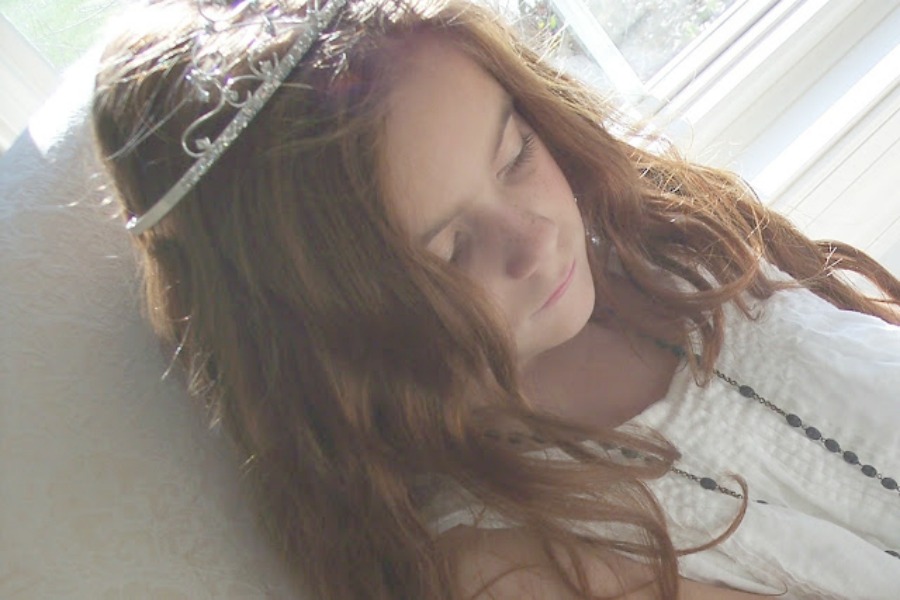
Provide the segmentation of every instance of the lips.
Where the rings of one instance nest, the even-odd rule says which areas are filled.
[[[542,311],[556,303],[565,293],[570,285],[574,277],[576,263],[574,259],[563,280],[550,296],[540,309]]]

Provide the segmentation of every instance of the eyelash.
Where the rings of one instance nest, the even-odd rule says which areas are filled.
[[[522,146],[520,151],[506,170],[505,175],[510,175],[514,174],[524,166],[533,156],[535,147],[535,134],[529,133],[523,136]]]

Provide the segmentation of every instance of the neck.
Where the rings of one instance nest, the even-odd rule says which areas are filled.
[[[577,423],[606,428],[618,426],[635,416],[666,395],[679,360],[670,352],[660,348],[650,339],[626,330],[612,319],[600,322],[592,321],[577,335],[565,344],[552,349],[533,359],[523,371],[525,390],[532,402],[541,409]]]

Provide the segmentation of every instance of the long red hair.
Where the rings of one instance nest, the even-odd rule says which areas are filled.
[[[757,201],[748,187],[734,175],[688,163],[672,151],[649,151],[608,132],[627,129],[615,111],[584,86],[541,61],[488,11],[465,2],[404,2],[400,0],[352,0],[258,117],[170,215],[135,240],[142,262],[148,316],[159,335],[179,350],[191,386],[232,434],[272,539],[305,585],[321,598],[456,598],[453,566],[422,511],[443,488],[459,489],[501,517],[528,529],[543,541],[561,577],[568,577],[550,548],[574,549],[576,543],[643,555],[656,573],[660,597],[676,596],[678,555],[667,534],[662,511],[642,482],[665,473],[678,454],[662,440],[633,432],[588,430],[535,411],[521,392],[509,339],[487,299],[466,278],[410,243],[393,222],[383,190],[380,147],[386,96],[398,73],[399,47],[420,35],[440,35],[458,46],[498,80],[556,158],[580,200],[583,216],[603,241],[591,256],[597,292],[625,322],[639,329],[647,315],[609,295],[607,259],[614,250],[630,280],[647,298],[657,321],[676,325],[684,344],[690,331],[700,333],[698,377],[708,376],[722,341],[722,306],[750,294],[764,298],[778,287],[760,272],[760,261],[770,261],[834,305],[897,320],[890,304],[900,299],[900,283],[865,254],[837,242],[813,242]],[[93,115],[99,148],[126,214],[143,214],[191,164],[179,147],[181,133],[204,111],[184,76],[192,55],[193,33],[204,26],[192,2],[166,1],[150,6],[109,48],[97,81]],[[252,29],[235,27],[205,37],[203,52],[220,52],[230,73],[241,74]],[[567,460],[537,459],[493,435],[499,423],[563,449]],[[641,534],[636,540],[575,537],[569,522],[629,523]],[[581,442],[586,439],[629,446],[655,459],[626,465],[588,450]],[[878,285],[888,302],[865,297],[839,277],[839,270],[855,271]],[[658,277],[660,268],[688,285],[675,287]],[[305,3],[287,0],[288,10],[302,12]],[[587,593],[578,573],[569,583]],[[208,125],[212,134],[224,124],[221,118]],[[291,43],[289,31],[276,48]]]

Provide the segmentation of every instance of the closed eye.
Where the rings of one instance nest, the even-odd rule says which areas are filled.
[[[505,177],[514,175],[523,168],[534,155],[536,138],[534,133],[528,133],[523,136],[521,149],[510,163],[504,169],[502,175]]]

